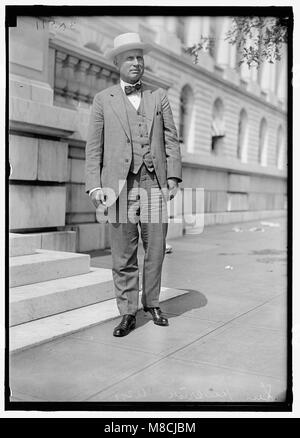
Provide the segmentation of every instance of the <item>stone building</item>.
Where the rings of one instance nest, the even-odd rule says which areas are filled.
[[[155,49],[145,57],[146,67],[144,81],[167,90],[182,148],[183,164],[183,187],[204,187],[205,225],[279,216],[286,209],[287,149],[287,58],[286,51],[280,62],[264,64],[258,71],[244,66],[237,68],[238,56],[235,46],[229,44],[224,38],[231,22],[229,17],[102,17],[18,17],[17,27],[9,29],[9,158],[11,166],[9,204],[9,229],[16,233],[41,233],[44,248],[84,251],[110,247],[106,225],[96,223],[94,207],[84,190],[84,156],[90,107],[95,93],[119,81],[114,65],[104,57],[105,50],[113,45],[113,39],[119,32],[138,31],[144,40],[152,42]],[[198,64],[194,64],[192,57],[183,52],[183,47],[197,43],[202,36],[213,36],[216,42],[213,48],[200,53]],[[181,235],[190,227],[183,222],[170,225],[169,237]],[[190,206],[190,213],[199,213]]]

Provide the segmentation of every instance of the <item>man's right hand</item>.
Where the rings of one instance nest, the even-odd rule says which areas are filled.
[[[103,189],[97,189],[92,192],[90,196],[91,196],[92,201],[96,209],[100,204],[106,205],[105,204],[105,196],[102,190]]]

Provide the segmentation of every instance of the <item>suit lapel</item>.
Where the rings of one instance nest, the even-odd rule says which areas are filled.
[[[125,131],[128,138],[131,138],[130,130],[125,106],[124,102],[124,98],[122,94],[123,92],[120,85],[117,85],[111,92],[111,104],[113,109],[120,121]]]
[[[118,117],[128,137],[131,138],[130,128],[129,125],[126,110],[124,99],[123,92],[120,85],[116,85],[114,89],[111,92],[111,104],[114,111]],[[143,88],[143,92],[144,106],[147,124],[148,132],[150,138],[154,117],[155,103],[155,96],[151,89]]]
[[[143,91],[144,106],[147,124],[149,139],[151,135],[151,131],[153,123],[154,118],[155,102],[155,96],[150,89],[144,88]]]

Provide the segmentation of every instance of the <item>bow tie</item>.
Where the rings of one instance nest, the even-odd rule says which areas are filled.
[[[136,84],[131,86],[129,85],[130,86],[125,86],[124,88],[126,96],[127,95],[128,95],[136,91],[139,91],[141,89],[142,85],[140,82]]]

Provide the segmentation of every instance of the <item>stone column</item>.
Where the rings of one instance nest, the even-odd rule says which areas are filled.
[[[262,66],[261,79],[260,86],[261,84],[261,89],[264,94],[269,102],[275,104],[277,103],[277,99],[275,93],[275,65],[270,63],[267,61],[265,61]]]
[[[282,101],[286,100],[287,92],[286,67],[285,65],[282,65],[280,71],[279,76],[278,89],[277,93],[278,99]]]
[[[229,52],[229,67],[234,68],[236,67],[236,55],[237,51],[236,49],[236,45],[230,45]]]
[[[210,37],[210,17],[202,17],[202,21],[201,34],[203,37]],[[208,51],[207,49],[206,51]]]
[[[258,78],[258,71],[256,67],[253,67],[251,70],[251,77],[252,81],[257,82]]]
[[[166,30],[170,33],[171,33],[176,36],[177,26],[177,17],[171,16],[170,17],[166,17],[165,20]]]
[[[247,82],[251,80],[251,67],[250,69],[246,62],[243,62],[240,67],[240,73],[242,78],[247,81]]]
[[[230,18],[226,17],[219,20],[218,21],[218,25],[220,29],[218,32],[218,38],[216,42],[216,61],[221,67],[225,68],[229,66],[230,56],[231,45],[225,40],[227,32],[229,31],[230,27]]]
[[[181,42],[176,34],[177,26],[176,17],[149,17],[148,22],[152,28],[156,31],[155,42],[160,45],[178,54],[181,54]]]
[[[243,80],[247,82],[250,82],[252,79],[253,72],[251,71],[254,69],[256,69],[256,67],[249,67],[247,63],[245,62],[243,62],[240,67],[240,73]],[[249,48],[251,44],[251,40],[247,39],[245,44],[245,48]]]
[[[281,60],[278,62],[277,67],[277,78],[275,91],[277,96],[280,101],[285,102],[287,98],[287,64],[286,49],[284,46]]]
[[[147,18],[147,21],[150,27],[155,30],[158,31],[159,31],[164,28],[165,18],[166,17],[158,16],[151,16]]]
[[[202,29],[201,29],[203,37],[204,36],[209,36],[210,19],[211,18],[207,16],[203,16],[205,17],[202,17]]]
[[[270,65],[268,62],[264,62],[261,67],[262,68],[261,75],[261,83],[260,83],[262,90],[266,91],[269,89],[270,73]]]
[[[201,19],[202,18],[194,16],[196,17],[188,17],[186,26],[187,26],[186,40],[186,44],[187,46],[191,46],[200,42],[201,36],[201,30],[202,24]]]
[[[195,43],[201,42],[201,37],[209,37],[210,35],[209,31],[210,21],[210,17],[191,17],[187,23],[187,39],[188,43],[187,46],[193,45]],[[210,71],[214,71],[214,61],[210,55],[207,46],[209,46],[205,43],[203,49],[199,51],[198,56],[198,64],[202,67]],[[194,35],[195,32],[196,38]]]
[[[274,94],[276,91],[276,64],[278,63],[273,63],[275,64],[270,64],[270,77],[269,88]]]
[[[285,151],[283,137],[283,133],[282,129],[279,129],[277,132],[277,151],[276,149],[277,156],[277,160],[276,164],[279,169],[283,169],[284,167],[285,155]]]

